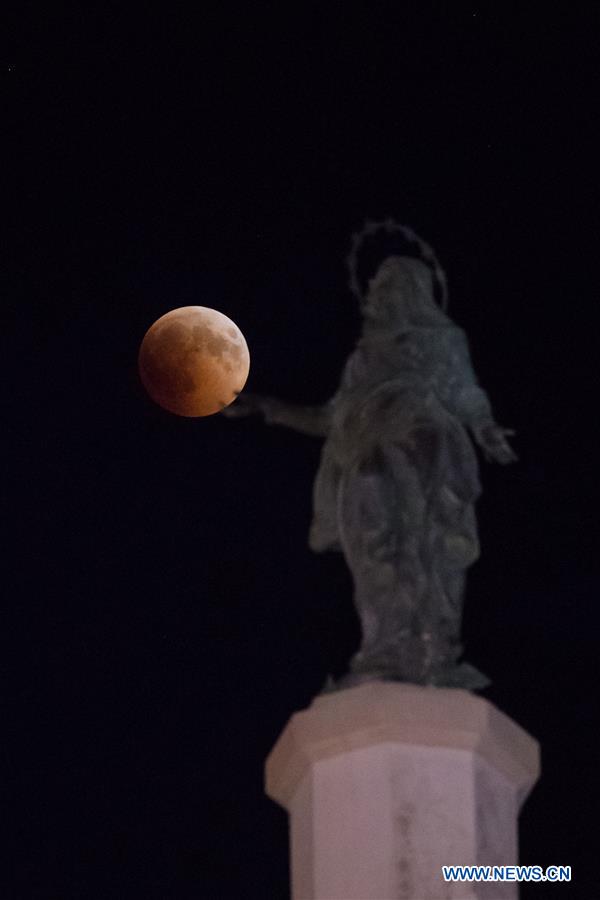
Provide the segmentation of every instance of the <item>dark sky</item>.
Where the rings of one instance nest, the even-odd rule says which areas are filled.
[[[17,5],[3,65],[10,244],[2,306],[8,530],[2,611],[6,794],[0,894],[4,900],[287,898],[287,816],[262,794],[262,763],[291,713],[309,704],[330,671],[340,674],[359,639],[348,574],[340,556],[314,556],[306,545],[320,441],[248,420],[177,418],[152,405],[138,382],[135,357],[148,325],[169,309],[194,303],[218,308],[241,326],[252,354],[248,389],[313,404],[329,397],[359,330],[358,310],[346,284],[344,261],[351,235],[367,217],[395,216],[431,241],[448,273],[451,315],[470,336],[474,363],[502,424],[516,428],[517,466],[482,465],[483,496],[478,508],[483,555],[470,572],[465,615],[466,657],[493,678],[485,694],[541,741],[544,773],[521,818],[521,859],[524,863],[573,865],[573,884],[553,888],[553,897],[594,897],[597,802],[592,789],[597,767],[597,521],[590,503],[596,480],[594,374],[597,311],[598,201],[597,87],[598,18],[565,8],[536,17],[517,3],[417,5],[366,3],[195,5],[127,12],[128,4]],[[530,885],[521,896],[545,898],[543,885]]]

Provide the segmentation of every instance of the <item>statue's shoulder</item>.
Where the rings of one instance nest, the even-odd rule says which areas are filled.
[[[397,337],[397,344],[398,348],[413,346],[432,349],[438,352],[466,345],[466,335],[462,330],[451,322],[447,324],[429,324],[412,328]]]
[[[468,347],[468,339],[465,331],[459,326],[452,322],[447,322],[449,323],[435,328],[435,332],[438,343],[453,349],[458,349],[463,350]]]

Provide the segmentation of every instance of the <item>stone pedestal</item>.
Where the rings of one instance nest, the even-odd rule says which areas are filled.
[[[402,683],[370,682],[360,686],[317,697],[309,708],[292,716],[266,762],[266,794],[286,808],[290,815],[292,900],[466,900],[474,898],[513,900],[519,895],[517,883],[455,883],[442,881],[442,865],[510,865],[518,863],[517,819],[521,805],[539,776],[539,748],[537,742],[491,703],[464,690],[422,687]]]

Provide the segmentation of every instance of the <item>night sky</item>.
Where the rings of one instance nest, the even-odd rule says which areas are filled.
[[[320,441],[253,420],[181,419],[153,406],[137,379],[137,349],[146,330],[161,314],[184,304],[215,307],[240,325],[252,353],[248,389],[311,405],[331,396],[361,323],[344,264],[352,233],[368,218],[394,217],[416,229],[436,250],[449,278],[449,314],[469,335],[475,367],[501,425],[515,428],[519,463],[507,468],[482,462],[483,496],[478,507],[482,556],[469,573],[464,628],[467,658],[494,681],[484,694],[542,742],[543,775],[521,817],[521,862],[573,866],[572,885],[522,887],[524,897],[596,897],[597,738],[598,630],[594,428],[598,287],[598,16],[556,9],[537,18],[516,3],[468,4],[202,4],[138,11],[111,3],[54,7],[22,3],[7,29],[2,77],[5,96],[5,223],[11,234],[2,295],[5,521],[2,634],[4,826],[1,900],[288,898],[287,815],[262,794],[263,761],[292,712],[307,706],[330,673],[341,674],[360,637],[343,558],[313,555],[306,545]],[[385,250],[371,246],[365,266]]]

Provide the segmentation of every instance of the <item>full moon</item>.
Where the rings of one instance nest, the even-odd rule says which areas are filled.
[[[235,323],[225,315],[213,309],[199,306],[189,306],[173,310],[160,317],[146,332],[139,351],[138,364],[141,381],[151,398],[164,409],[181,416],[198,417],[214,414],[232,403],[243,388],[249,372],[249,351],[243,335]]]

